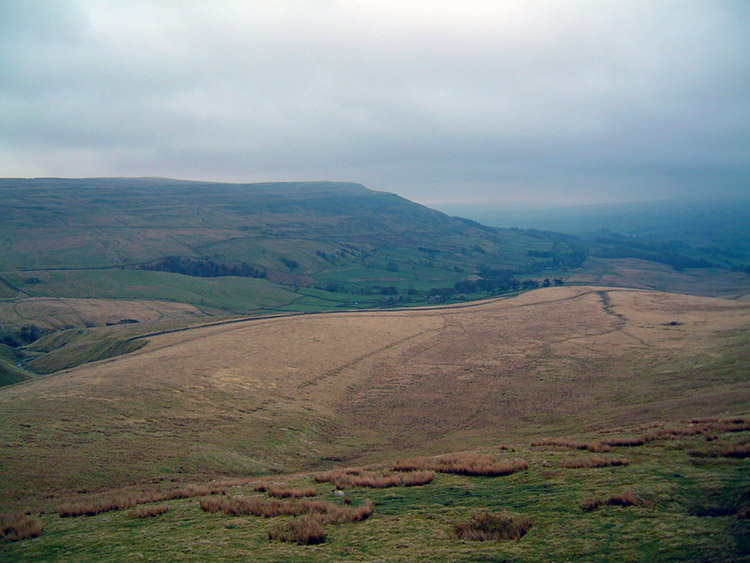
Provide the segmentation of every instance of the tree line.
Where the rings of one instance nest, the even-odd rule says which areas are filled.
[[[267,278],[267,273],[244,262],[236,263],[219,262],[204,258],[197,259],[185,257],[168,257],[148,264],[139,265],[139,269],[143,270],[167,272],[199,277],[221,277],[232,276],[254,278]]]

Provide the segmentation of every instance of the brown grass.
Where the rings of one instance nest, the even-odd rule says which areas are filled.
[[[189,485],[185,488],[165,491],[149,491],[136,494],[118,496],[106,501],[95,503],[68,503],[59,507],[57,511],[60,517],[94,516],[101,513],[132,508],[137,505],[150,503],[217,494],[225,494],[227,490],[227,485]]]
[[[276,469],[286,472],[304,471],[321,458],[343,456],[331,434],[354,436],[344,457],[368,464],[397,457],[404,443],[431,443],[434,452],[488,448],[498,443],[523,442],[545,435],[550,419],[560,420],[555,436],[596,427],[613,412],[609,400],[613,388],[621,389],[618,416],[606,424],[631,428],[646,419],[700,416],[743,409],[740,398],[744,383],[736,372],[747,367],[747,350],[739,331],[749,324],[747,304],[666,294],[568,286],[455,309],[449,313],[456,324],[444,322],[446,311],[435,309],[295,317],[211,327],[151,337],[149,345],[136,353],[107,362],[71,368],[64,378],[41,378],[4,390],[0,408],[0,442],[13,444],[13,454],[0,470],[0,491],[19,508],[33,500],[41,505],[47,490],[62,495],[72,490],[96,490],[149,481],[168,458],[170,467],[183,466],[196,473],[175,475],[191,481],[214,470],[226,472],[242,459],[238,474],[249,475]],[[267,424],[268,417],[290,421],[294,430],[318,425],[320,412],[333,413],[331,420],[310,435],[311,444],[288,456],[295,434]],[[612,315],[603,310],[601,293],[607,294],[629,333],[650,344],[647,349],[612,331]],[[680,342],[660,325],[671,311],[701,319],[700,323],[685,323]],[[193,451],[214,447],[226,471],[193,457]],[[260,445],[280,441],[256,459],[245,459],[248,436]],[[142,418],[118,419],[111,403],[143,412]],[[199,366],[219,366],[211,376],[212,401],[205,402],[205,372]],[[588,365],[585,383],[561,366]],[[119,469],[109,482],[95,469],[106,464]],[[34,440],[19,439],[19,424],[32,425]],[[667,367],[684,374],[684,378],[655,379]],[[707,360],[693,369],[683,349]],[[108,436],[106,444],[85,438],[100,432]],[[137,393],[144,380],[152,383],[149,394]],[[417,373],[430,373],[430,387],[426,388]],[[515,362],[522,357],[527,368],[520,373]],[[637,407],[646,401],[654,407],[647,413]],[[591,441],[618,436],[597,434]],[[483,366],[466,375],[466,366]],[[476,413],[466,428],[467,412]],[[560,388],[571,394],[560,401]],[[514,394],[505,394],[511,381]],[[728,431],[742,426],[731,422]],[[567,415],[578,412],[574,422]]]
[[[725,457],[744,458],[750,457],[750,442],[739,442],[741,443],[732,444],[726,447],[721,451],[721,455]]]
[[[237,516],[249,515],[266,517],[266,518],[286,515],[291,516],[299,515],[305,513],[300,508],[299,503],[259,497],[213,497],[215,498],[202,499],[200,505],[203,510],[209,512],[222,512]]]
[[[358,487],[381,488],[419,486],[430,483],[435,477],[434,471],[416,471],[409,473],[387,473],[370,471],[359,468],[347,468],[316,474],[312,477],[318,482],[329,482],[339,489]]]
[[[742,418],[725,419],[707,418],[705,419],[693,419],[684,426],[664,426],[660,423],[641,426],[631,431],[638,432],[646,431],[638,436],[609,438],[602,441],[605,446],[618,447],[629,447],[640,446],[652,441],[661,440],[671,440],[683,437],[694,436],[701,434],[705,435],[707,441],[718,439],[718,433],[727,432],[737,432],[750,430],[750,419]]]
[[[4,514],[0,519],[0,539],[4,542],[12,542],[30,538],[35,538],[42,534],[44,527],[40,519],[25,513]]]
[[[374,512],[375,506],[371,500],[367,499],[361,506],[357,507],[344,506],[344,507],[328,504],[325,512],[326,516],[326,521],[335,524],[340,524],[348,522],[360,522],[365,520],[371,516]]]
[[[584,499],[579,505],[582,510],[587,511],[591,511],[605,505],[626,507],[631,506],[645,506],[646,504],[642,499],[630,491],[626,491],[619,494],[613,495],[606,499],[603,499],[599,497]]]
[[[309,499],[295,500],[281,500],[258,497],[213,497],[202,499],[200,505],[202,510],[214,513],[221,512],[237,516],[249,515],[265,517],[267,518],[281,516],[297,516],[309,514],[325,515],[325,521],[334,524],[363,521],[373,514],[375,506],[371,500],[366,500],[360,507],[340,506],[322,501]]]
[[[644,445],[648,441],[643,435],[638,437],[612,438],[604,440],[603,443],[608,446],[617,447],[635,447]]]
[[[611,451],[611,447],[607,444],[602,442],[577,442],[565,439],[545,438],[544,439],[532,441],[531,445],[534,447],[560,447],[570,449],[587,450],[595,453],[599,453]]]
[[[644,502],[636,495],[630,491],[625,491],[623,493],[609,497],[608,504],[615,506],[620,506],[624,507],[631,506],[639,506]]]
[[[161,504],[163,505],[142,506],[136,509],[129,512],[127,517],[134,518],[144,518],[157,516],[165,513],[169,511],[170,507],[167,505]]]
[[[594,497],[592,498],[585,499],[580,502],[580,508],[585,511],[592,511],[598,508],[604,504],[607,504],[604,500],[598,497]]]
[[[506,513],[475,512],[470,516],[469,520],[456,524],[450,536],[454,539],[481,541],[492,540],[496,541],[507,540],[514,540],[519,541],[529,530],[531,526],[531,519],[525,515],[517,515]]]
[[[432,458],[422,457],[417,457],[397,462],[392,469],[396,471],[410,471],[425,470],[464,475],[492,477],[509,475],[517,471],[529,469],[528,463],[522,460],[516,460],[497,462],[491,456],[471,453],[455,453]]]
[[[325,542],[327,536],[323,519],[317,515],[307,515],[292,520],[281,527],[267,531],[269,540],[273,540],[304,545],[308,545],[319,544]]]
[[[291,487],[271,485],[265,488],[270,497],[279,498],[295,498],[312,497],[316,496],[316,492],[314,488],[310,487],[303,489],[296,489]]]
[[[706,425],[711,429],[720,432],[737,432],[750,430],[750,419],[742,418],[733,418],[735,419],[721,420],[714,422],[710,422]]]
[[[565,468],[598,468],[620,466],[627,466],[631,462],[626,458],[604,458],[595,456],[595,457],[577,459],[565,460],[560,465]]]

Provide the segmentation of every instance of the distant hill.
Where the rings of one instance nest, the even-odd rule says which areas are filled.
[[[21,352],[24,366],[46,373],[133,349],[125,340],[132,336],[220,317],[426,305],[464,301],[563,283],[596,283],[710,295],[738,296],[749,292],[745,263],[739,258],[705,249],[602,232],[597,237],[577,237],[537,229],[497,228],[442,213],[390,193],[373,191],[357,183],[311,182],[232,184],[154,178],[14,179],[0,179],[0,342]],[[15,382],[23,372],[11,362],[2,381]]]
[[[6,296],[170,299],[203,307],[207,311],[245,312],[255,309],[325,310],[329,308],[444,300],[455,283],[483,272],[502,270],[521,276],[540,273],[539,263],[549,262],[527,251],[541,255],[561,244],[553,238],[511,230],[492,229],[421,206],[393,194],[369,190],[359,184],[326,182],[254,184],[224,184],[156,179],[2,179],[0,185],[3,204],[1,272]],[[251,295],[238,286],[237,280],[215,279],[210,283],[196,278],[256,278]],[[431,288],[443,291],[429,296]]]
[[[750,263],[750,198],[730,200],[715,199],[693,200],[667,200],[543,209],[510,209],[487,206],[458,205],[447,209],[493,226],[506,227],[534,228],[567,233],[590,239],[614,233],[647,241],[682,243],[710,252],[727,263]]]

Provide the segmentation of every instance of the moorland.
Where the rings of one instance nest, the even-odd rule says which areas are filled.
[[[149,179],[41,180],[0,181],[3,198],[0,320],[3,332],[0,404],[0,512],[5,514],[0,556],[13,560],[238,560],[446,560],[734,561],[750,558],[750,420],[748,280],[742,256],[718,255],[707,247],[625,237],[587,239],[543,231],[486,227],[353,184],[226,185]]]

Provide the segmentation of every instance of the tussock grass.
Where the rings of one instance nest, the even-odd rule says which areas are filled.
[[[94,516],[101,513],[132,508],[137,505],[158,502],[218,494],[225,494],[228,486],[221,484],[213,485],[189,485],[185,488],[165,491],[149,491],[136,494],[118,496],[106,501],[91,504],[87,503],[68,503],[59,507],[57,511],[60,517]]]
[[[352,507],[346,506],[344,507],[328,504],[325,511],[326,517],[326,521],[335,524],[342,524],[348,522],[360,522],[365,520],[371,516],[374,512],[375,506],[373,502],[368,499],[361,505],[357,507]]]
[[[721,450],[721,455],[725,457],[741,458],[745,458],[750,457],[750,440],[745,442],[741,442],[734,444],[729,445]]]
[[[144,518],[157,516],[165,513],[169,511],[170,507],[167,505],[161,504],[163,505],[143,506],[129,512],[127,517],[134,518]]]
[[[4,542],[13,542],[25,539],[38,537],[42,534],[44,527],[40,519],[23,512],[21,513],[6,514],[0,517],[0,539]]]
[[[223,512],[231,515],[240,516],[250,515],[266,517],[267,518],[279,516],[294,516],[306,513],[300,507],[299,503],[259,497],[217,497],[213,498],[202,499],[200,505],[202,510],[209,512]]]
[[[535,440],[530,444],[534,447],[558,447],[571,449],[586,450],[596,453],[606,452],[611,451],[611,447],[607,444],[602,442],[578,442],[566,439],[544,438],[545,439]]]
[[[327,536],[323,519],[318,515],[309,515],[291,520],[283,526],[276,529],[268,530],[268,536],[269,540],[273,540],[304,545],[308,545],[319,544],[325,542]]]
[[[380,488],[420,486],[430,483],[435,477],[434,471],[414,471],[410,473],[389,473],[370,471],[360,468],[346,468],[316,474],[312,476],[316,482],[329,482],[333,484],[339,489],[358,487]]]
[[[519,540],[531,529],[531,519],[525,515],[511,514],[506,512],[500,513],[476,512],[466,521],[456,524],[451,534],[452,539],[483,541]]]
[[[738,432],[750,430],[750,418],[735,418],[731,419],[720,420],[707,423],[708,428],[720,432]]]
[[[646,503],[639,497],[630,491],[625,491],[622,493],[613,495],[606,499],[599,497],[585,499],[580,502],[580,508],[585,511],[592,511],[602,506],[608,505],[625,507],[632,506],[644,506]]]
[[[603,443],[608,446],[617,447],[635,447],[644,445],[648,440],[643,436],[639,436],[637,437],[628,437],[612,438],[604,440]]]
[[[94,516],[101,513],[132,508],[137,505],[136,497],[128,496],[121,496],[110,500],[92,504],[80,503],[70,503],[60,506],[57,511],[60,517]]]
[[[643,426],[633,429],[634,432],[646,432],[638,436],[609,438],[602,441],[603,445],[614,447],[631,447],[640,446],[652,441],[661,440],[670,440],[703,434],[709,442],[718,438],[718,433],[738,432],[750,430],[750,419],[741,418],[723,419],[710,418],[704,419],[697,419],[690,421],[684,426],[664,426],[659,423]]]
[[[594,456],[594,457],[578,459],[564,460],[561,464],[562,467],[567,468],[598,468],[620,466],[627,466],[631,462],[626,458],[603,458]]]
[[[273,498],[253,497],[213,497],[200,500],[201,510],[214,513],[223,512],[230,515],[241,516],[249,515],[269,518],[280,516],[299,516],[309,514],[324,515],[327,522],[335,524],[340,524],[346,522],[361,522],[373,514],[375,506],[371,500],[366,500],[360,507],[340,506],[322,501],[309,499],[295,500],[278,500]]]
[[[509,475],[517,471],[528,469],[529,465],[523,460],[516,460],[497,462],[491,456],[471,453],[455,453],[431,458],[419,457],[398,461],[392,468],[396,471],[414,472],[420,470],[425,470],[462,475],[492,477]]]
[[[592,511],[596,509],[605,504],[607,504],[605,500],[598,497],[591,497],[593,498],[588,498],[581,501],[579,505],[582,510],[587,511]]]
[[[624,507],[631,506],[638,506],[643,504],[642,499],[630,491],[625,491],[623,493],[609,497],[608,504],[615,506],[620,506]]]
[[[299,489],[283,486],[271,485],[265,488],[270,497],[279,498],[295,498],[312,497],[316,496],[316,490],[312,487],[308,487],[304,489]]]

